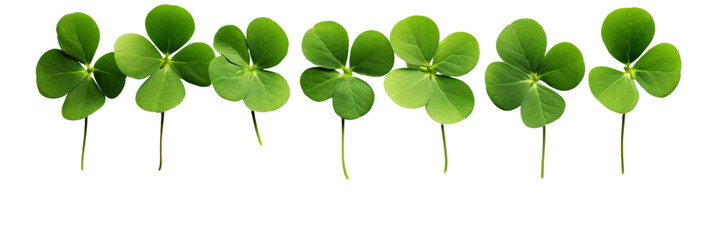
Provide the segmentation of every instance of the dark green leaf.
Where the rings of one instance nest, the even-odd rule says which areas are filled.
[[[366,31],[359,35],[355,40],[352,47],[350,57],[350,66],[354,72],[369,76],[381,76],[387,74],[392,69],[394,62],[394,53],[388,39],[382,34],[376,31],[370,30],[371,31]]]
[[[102,107],[105,102],[105,97],[91,77],[86,77],[79,82],[66,96],[62,109],[62,113],[63,117],[69,120],[77,120],[82,119],[90,115]]]
[[[565,109],[565,102],[563,98],[554,91],[543,85],[537,83],[530,86],[525,93],[521,107],[521,116],[525,125],[532,128],[537,128],[542,127],[557,120],[563,113]]]
[[[474,96],[468,85],[457,79],[446,76],[436,75],[434,81],[432,81],[431,94],[426,106],[426,110],[430,117],[437,122],[443,124],[450,124],[458,122],[468,117],[473,110],[474,106]]]
[[[372,107],[374,100],[374,93],[369,84],[358,78],[351,76],[345,75],[343,80],[340,83],[333,95],[333,108],[338,116],[344,119],[351,120],[356,119],[366,114]]]
[[[655,25],[652,16],[647,12],[640,8],[620,8],[610,13],[604,21],[601,30],[601,34],[603,41],[611,55],[619,61],[625,64],[629,64],[635,61],[644,51],[650,43],[655,33]]]
[[[533,81],[530,76],[524,73],[520,70],[512,66],[502,62],[493,62],[487,67],[485,75],[486,89],[488,96],[497,107],[503,110],[512,110],[520,106],[523,101],[524,94]]]
[[[247,29],[247,41],[253,63],[261,69],[269,68],[275,66],[281,62],[287,54],[289,45],[287,35],[277,23],[268,18],[263,17],[252,20]]]
[[[190,83],[200,86],[209,86],[211,83],[209,76],[208,69],[210,63],[215,57],[214,51],[208,44],[198,42],[190,44],[179,51],[172,59],[173,64],[181,78]]]
[[[224,56],[233,63],[246,67],[250,67],[250,55],[245,37],[242,31],[237,27],[233,25],[227,25],[220,28],[215,35],[213,45],[217,52]]]
[[[582,55],[577,47],[570,43],[562,42],[552,47],[545,56],[540,74],[542,80],[555,89],[566,91],[575,88],[581,81],[585,72],[585,66]]]
[[[251,87],[248,94],[244,100],[245,105],[250,109],[257,112],[266,112],[275,110],[283,106],[288,100],[290,93],[289,87],[286,80],[280,75],[273,72],[261,70],[255,70],[250,73],[251,79]]]
[[[64,96],[82,80],[86,76],[86,72],[78,62],[65,54],[65,53],[58,49],[52,49],[43,54],[37,64],[36,71],[37,84],[39,92],[44,96],[50,98],[58,98]]]
[[[334,69],[338,69],[343,67],[346,65],[349,48],[349,39],[346,30],[338,23],[330,21],[325,21],[316,24],[305,33],[302,42],[302,50],[305,57],[312,63],[323,68]]]
[[[91,62],[98,46],[100,38],[100,34],[99,29],[95,21],[89,16],[80,12],[75,12],[77,13],[68,14],[62,17],[59,21],[56,28],[59,45],[66,54],[78,61],[88,66]]]
[[[105,95],[109,98],[114,98],[118,96],[122,91],[126,81],[126,77],[120,70],[117,66],[115,60],[114,54],[115,53],[111,52],[104,55],[98,59],[95,65],[94,77],[95,77],[99,87]]]
[[[300,78],[300,84],[303,91],[310,99],[320,102],[329,99],[335,91],[338,85],[343,79],[341,74],[334,70],[316,67],[307,69],[303,72]]]
[[[499,55],[503,61],[518,68],[527,73],[535,73],[540,69],[546,50],[546,34],[542,27],[535,21],[531,19],[519,19],[508,25],[500,34],[497,39],[496,48]]]
[[[169,65],[157,70],[139,87],[136,96],[136,102],[141,108],[147,111],[160,113],[172,109],[181,103],[185,96],[185,89],[179,77]]]
[[[183,8],[178,6],[165,4],[156,7],[149,12],[146,18],[145,23],[146,30],[149,37],[159,50],[167,55],[176,51],[186,44],[193,34],[195,29],[195,25],[194,20],[189,12]]]

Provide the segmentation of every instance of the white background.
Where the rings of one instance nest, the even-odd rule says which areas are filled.
[[[211,87],[202,88],[186,84],[186,97],[180,105],[166,113],[163,170],[158,173],[159,114],[140,110],[133,98],[143,80],[128,79],[123,92],[90,117],[84,172],[80,168],[83,121],[67,121],[61,117],[62,99],[46,99],[38,93],[35,81],[35,64],[43,52],[57,46],[55,24],[64,14],[81,11],[91,15],[101,28],[101,40],[96,58],[112,50],[115,39],[125,33],[144,33],[145,14],[164,1],[86,1],[4,1],[1,11],[0,63],[3,82],[0,93],[0,239],[552,239],[714,239],[714,168],[712,148],[711,66],[712,56],[711,6],[704,1],[449,1],[257,1],[172,1],[190,11],[197,23],[192,41],[211,43],[217,28],[232,23],[244,30],[253,18],[267,16],[281,24],[290,39],[290,51],[284,61],[273,70],[283,75],[292,87],[289,103],[275,112],[256,114],[265,146],[257,146],[249,111],[242,102],[223,101]],[[475,92],[476,107],[468,119],[446,127],[450,161],[448,174],[443,174],[443,152],[439,127],[422,109],[403,109],[391,101],[383,90],[383,78],[363,77],[375,90],[375,105],[365,117],[346,123],[346,160],[351,180],[344,180],[340,162],[340,120],[333,111],[330,101],[319,103],[309,100],[299,88],[299,75],[312,65],[302,56],[300,42],[305,31],[319,21],[334,20],[344,25],[352,39],[363,31],[373,29],[388,35],[395,22],[414,14],[429,16],[439,25],[442,38],[455,31],[468,31],[478,39],[482,54],[475,70],[461,77]],[[506,25],[519,18],[535,18],[546,30],[549,48],[560,41],[571,41],[584,53],[587,70],[600,65],[620,69],[622,65],[608,54],[599,34],[604,16],[619,7],[641,6],[653,15],[657,28],[653,43],[670,42],[680,50],[683,66],[681,82],[675,92],[665,99],[654,98],[640,88],[640,103],[627,117],[625,141],[626,175],[620,174],[619,143],[621,116],[605,108],[591,95],[586,79],[574,90],[560,93],[568,103],[563,117],[548,126],[545,179],[540,179],[541,129],[530,129],[521,122],[519,110],[504,112],[494,106],[485,93],[484,72],[488,63],[500,60],[495,51],[495,39]],[[394,67],[404,67],[403,61],[397,58]]]

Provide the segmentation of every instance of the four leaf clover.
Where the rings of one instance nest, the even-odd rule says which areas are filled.
[[[98,26],[90,16],[80,12],[64,15],[59,21],[56,28],[58,41],[61,49],[53,49],[46,52],[40,57],[36,69],[37,86],[40,93],[47,98],[58,98],[66,96],[62,109],[62,114],[65,119],[72,120],[85,119],[83,144],[81,162],[81,170],[83,170],[88,118],[93,113],[102,107],[105,102],[105,97],[114,98],[120,94],[124,86],[126,76],[117,69],[114,53],[108,53],[99,58],[92,67],[91,63],[99,43],[100,34]]]
[[[116,55],[116,62],[121,72],[132,78],[139,79],[148,78],[137,91],[136,100],[138,106],[147,111],[161,113],[160,148],[160,157],[159,170],[161,170],[162,162],[162,147],[164,112],[173,108],[180,104],[185,95],[185,89],[181,79],[198,86],[207,86],[211,84],[208,73],[208,66],[215,56],[212,48],[204,43],[192,43],[181,49],[193,35],[195,28],[194,20],[188,11],[178,6],[170,5],[160,5],[151,10],[148,14],[145,21],[145,27],[151,42],[139,34],[124,34],[117,39],[114,47]]]
[[[624,64],[624,72],[608,67],[597,67],[592,69],[589,74],[589,86],[595,98],[607,108],[622,115],[621,146],[621,164],[622,174],[624,174],[624,136],[625,114],[633,110],[639,100],[639,95],[635,81],[648,93],[653,96],[663,98],[672,93],[678,84],[681,76],[681,60],[678,50],[672,45],[668,43],[662,43],[655,46],[642,55],[652,41],[655,30],[654,20],[648,12],[640,8],[621,8],[610,13],[604,21],[601,30],[601,34],[604,44],[611,55],[620,62]]]
[[[464,32],[456,32],[444,38],[441,42],[437,25],[429,18],[422,16],[412,16],[398,22],[393,28],[390,35],[391,45],[397,55],[406,62],[408,68],[395,69],[386,75],[384,83],[385,91],[392,100],[399,105],[406,108],[416,108],[425,107],[427,112],[432,119],[441,124],[442,138],[444,146],[445,163],[444,174],[447,170],[448,162],[444,125],[456,123],[468,117],[474,108],[474,95],[467,84],[453,77],[464,75],[469,72],[476,66],[479,56],[479,49],[477,41],[472,35]]]
[[[575,45],[567,42],[558,43],[547,52],[546,34],[541,25],[531,19],[519,19],[507,26],[498,37],[496,46],[497,52],[503,62],[493,62],[487,67],[485,75],[486,88],[488,96],[497,107],[503,110],[510,111],[520,106],[521,118],[525,125],[532,128],[543,128],[543,145],[541,167],[541,178],[544,178],[545,129],[546,125],[555,121],[562,115],[565,109],[565,101],[559,94],[540,82],[541,81],[551,87],[562,91],[566,91],[574,88],[580,83],[584,75],[585,67],[582,54]]]
[[[209,71],[210,79],[217,94],[223,98],[232,101],[244,100],[245,105],[251,110],[255,131],[260,145],[262,145],[255,117],[255,111],[264,112],[276,110],[286,103],[290,95],[290,91],[287,81],[279,74],[265,69],[278,65],[288,53],[288,40],[287,36],[281,27],[270,18],[255,18],[247,27],[247,36],[237,27],[233,25],[226,25],[218,30],[214,38],[214,48],[222,55],[213,59],[210,64]]]
[[[316,24],[305,33],[302,42],[302,51],[306,58],[318,67],[309,68],[302,73],[300,80],[302,90],[310,99],[319,102],[332,98],[333,108],[336,114],[341,117],[342,133],[342,166],[345,177],[349,179],[345,166],[344,155],[344,135],[345,119],[354,120],[368,113],[374,103],[374,93],[369,84],[353,75],[355,73],[374,77],[386,75],[392,68],[394,61],[394,53],[388,39],[381,32],[370,30],[364,32],[357,36],[350,51],[347,31],[338,23],[330,21],[325,21]],[[347,63],[349,51],[349,68]],[[340,69],[342,73],[335,70]]]

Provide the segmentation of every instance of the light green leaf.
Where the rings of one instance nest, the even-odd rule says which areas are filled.
[[[207,44],[198,42],[190,44],[182,49],[172,58],[172,62],[180,77],[190,83],[200,86],[209,86],[211,83],[208,71],[209,65],[215,57],[213,49]]]
[[[195,25],[194,20],[189,12],[183,8],[178,6],[163,4],[152,9],[148,14],[145,21],[145,27],[148,35],[157,48],[167,55],[176,51],[186,44],[193,34],[195,29]]]
[[[333,94],[337,88],[338,84],[344,79],[341,74],[334,70],[324,68],[314,67],[308,69],[303,72],[300,78],[300,84],[303,91],[310,99],[320,102],[329,99]]]
[[[338,23],[330,21],[325,21],[316,24],[305,33],[302,42],[302,50],[305,57],[312,63],[323,68],[334,69],[338,69],[343,67],[346,65],[349,48],[349,39],[346,30]]]
[[[448,36],[440,43],[437,51],[434,57],[433,63],[434,69],[438,72],[448,76],[461,76],[471,71],[477,64],[479,57],[479,47],[476,38],[470,34],[463,32],[455,32]]]
[[[592,93],[604,106],[613,111],[619,113],[624,114],[631,111],[636,106],[639,96],[638,92],[633,80],[629,78],[626,73],[607,67],[596,67],[589,72],[589,85]]]
[[[185,89],[179,77],[169,65],[157,70],[139,87],[136,96],[136,102],[141,108],[147,111],[161,113],[169,110],[179,105],[185,96]]]
[[[381,76],[387,74],[392,69],[394,62],[394,53],[388,39],[380,32],[370,30],[362,33],[356,38],[351,49],[350,60],[350,66],[354,72],[369,76]]]
[[[118,96],[122,91],[126,81],[126,77],[119,69],[116,64],[114,54],[115,53],[111,52],[106,54],[99,58],[94,66],[95,70],[93,73],[97,83],[99,87],[105,95],[109,98],[114,98]]]
[[[635,70],[635,80],[649,93],[654,96],[663,98],[672,93],[678,84],[681,76],[681,59],[678,51],[673,45],[666,43],[662,43],[657,45],[645,53],[637,62],[634,66]]]
[[[474,96],[468,85],[457,79],[446,76],[436,75],[434,82],[432,80],[431,95],[426,105],[426,110],[430,117],[437,122],[443,124],[450,124],[458,122],[468,117],[474,109]]]
[[[99,29],[95,21],[89,16],[80,12],[75,12],[75,13],[64,15],[59,21],[56,28],[59,45],[66,54],[78,61],[88,66],[91,62],[98,46],[100,37]]]
[[[601,34],[603,41],[611,55],[619,61],[625,64],[633,63],[644,51],[650,43],[653,38],[655,31],[655,25],[652,16],[646,11],[640,8],[620,8],[610,13],[604,21],[601,30]]]
[[[351,120],[356,119],[366,114],[372,107],[374,100],[374,93],[369,84],[358,78],[351,76],[345,75],[343,80],[340,83],[333,95],[333,109],[337,115],[344,119]]]
[[[530,76],[524,73],[520,70],[512,66],[502,62],[493,62],[487,67],[485,75],[486,87],[487,94],[493,103],[499,108],[507,111],[512,110],[520,106],[523,101],[523,98],[528,88],[533,82]]]
[[[558,119],[563,113],[565,109],[565,101],[558,93],[541,84],[537,83],[531,85],[527,90],[523,99],[523,102],[521,106],[521,116],[525,125],[532,128],[537,128],[542,127]]]
[[[242,66],[236,65],[230,62],[223,56],[219,56],[212,61],[209,68],[209,75],[214,88],[218,95],[225,99],[232,101],[239,101],[245,98],[249,91],[251,86],[251,78],[249,72],[244,68]]]
[[[278,24],[269,18],[261,17],[253,20],[249,25],[247,29],[247,41],[253,63],[261,69],[269,68],[277,65],[284,59],[288,51],[288,39],[286,34]]]
[[[68,93],[66,98],[62,107],[62,114],[65,119],[72,120],[77,120],[82,119],[90,115],[102,107],[105,102],[105,97],[91,77],[87,77],[83,79]]]
[[[116,63],[123,74],[136,79],[143,79],[155,72],[163,63],[162,57],[155,47],[145,38],[137,34],[124,34],[118,38],[114,46],[115,57]]]
[[[497,40],[496,47],[498,54],[504,62],[516,67],[527,73],[535,73],[540,69],[546,50],[546,35],[541,25],[531,19],[519,19],[508,25],[500,34]]]
[[[585,72],[585,66],[582,54],[576,46],[570,43],[562,42],[552,47],[545,56],[543,63],[542,68],[539,72],[542,80],[555,89],[566,91],[575,88],[581,81]]]
[[[261,70],[255,70],[250,73],[251,79],[251,87],[248,94],[244,100],[245,105],[250,109],[257,112],[266,112],[275,110],[283,106],[287,101],[290,95],[290,90],[286,80],[280,75],[273,72]]]
[[[250,56],[246,40],[244,34],[237,26],[231,25],[227,25],[220,28],[215,35],[213,45],[215,50],[232,62],[245,67],[250,67]]]
[[[423,16],[412,16],[398,22],[393,28],[390,34],[390,38],[393,50],[399,57],[408,63],[415,65],[428,65],[436,53],[440,39],[438,27],[431,19]]]
[[[50,98],[58,98],[64,96],[82,80],[86,76],[86,72],[78,62],[65,54],[65,53],[58,49],[53,49],[44,53],[40,58],[36,67],[36,79],[39,92],[44,96]]]
[[[422,71],[406,68],[394,70],[387,74],[384,81],[384,88],[389,97],[400,106],[407,108],[419,108],[425,106],[431,94],[431,89],[432,85],[430,75]]]

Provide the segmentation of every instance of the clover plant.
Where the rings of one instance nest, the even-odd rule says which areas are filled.
[[[597,67],[592,69],[589,74],[589,86],[595,98],[607,108],[622,115],[621,142],[621,170],[624,175],[624,138],[625,114],[632,111],[638,102],[639,96],[635,81],[648,93],[656,97],[664,98],[673,92],[679,82],[681,74],[681,59],[678,51],[672,44],[662,43],[655,46],[642,55],[652,41],[655,31],[655,24],[651,15],[646,11],[640,8],[621,8],[612,12],[605,18],[601,30],[602,39],[608,51],[615,59],[624,64],[624,72],[608,67]]]
[[[280,74],[266,70],[279,64],[287,54],[288,48],[288,40],[287,36],[281,27],[270,18],[255,18],[248,26],[246,35],[237,27],[233,25],[225,25],[216,32],[214,39],[214,48],[222,55],[213,59],[210,64],[209,71],[210,78],[214,88],[218,95],[225,99],[232,101],[244,100],[244,104],[250,109],[258,142],[262,144],[255,117],[255,111],[264,112],[276,110],[286,103],[290,94],[290,90],[286,80]]]
[[[137,79],[149,78],[139,87],[136,96],[136,102],[139,107],[147,111],[161,114],[160,144],[159,153],[160,158],[159,171],[162,165],[162,148],[164,113],[180,104],[185,95],[184,86],[180,79],[198,86],[207,86],[211,84],[208,73],[208,66],[215,56],[212,48],[207,44],[198,42],[190,44],[181,49],[193,35],[195,29],[194,20],[188,11],[178,6],[170,5],[160,5],[151,10],[148,14],[145,21],[145,28],[151,42],[141,35],[132,33],[122,35],[116,41],[114,46],[117,65],[121,71],[128,76]]]
[[[431,118],[441,124],[441,128],[445,159],[444,174],[447,170],[448,162],[444,125],[456,123],[468,117],[474,108],[474,96],[468,85],[453,77],[462,76],[469,72],[476,66],[479,56],[479,49],[477,41],[472,35],[464,32],[455,32],[445,38],[439,43],[440,37],[437,25],[429,18],[422,16],[412,16],[398,22],[393,28],[390,35],[391,45],[397,55],[406,62],[407,68],[395,69],[386,75],[384,83],[385,90],[389,97],[397,104],[406,108],[417,108],[424,107]]]
[[[62,114],[65,119],[72,120],[84,119],[84,133],[81,160],[81,170],[83,170],[87,131],[88,117],[103,106],[105,102],[105,97],[112,99],[120,94],[124,86],[126,77],[116,66],[114,53],[110,52],[102,56],[91,66],[92,60],[97,49],[100,38],[99,28],[91,17],[81,12],[64,15],[59,21],[56,28],[60,49],[53,49],[46,52],[40,57],[36,69],[36,79],[39,92],[47,98],[58,98],[66,96],[62,109]]]
[[[542,128],[543,134],[541,168],[541,178],[544,178],[544,165],[546,126],[561,117],[565,109],[565,101],[559,94],[552,90],[549,86],[558,90],[565,91],[575,88],[581,81],[584,75],[585,67],[582,54],[576,46],[567,42],[562,42],[555,45],[546,53],[547,44],[545,32],[539,23],[531,19],[520,19],[511,23],[502,31],[498,37],[496,45],[497,53],[504,62],[493,62],[487,67],[485,75],[486,88],[488,96],[497,107],[503,110],[509,111],[520,107],[522,121],[527,127],[536,128]]]
[[[387,74],[392,68],[394,61],[394,53],[388,39],[381,32],[370,30],[362,33],[356,37],[350,51],[347,31],[338,23],[330,21],[325,21],[316,24],[305,33],[302,42],[302,50],[305,57],[312,63],[318,66],[306,70],[301,74],[300,82],[303,92],[314,101],[321,102],[331,98],[334,111],[341,118],[342,134],[342,165],[345,178],[349,179],[345,166],[344,151],[344,138],[345,120],[354,120],[368,113],[374,103],[374,93],[369,84],[354,75],[356,73],[367,76],[377,77]],[[347,63],[349,51],[349,66]],[[337,69],[343,71],[338,73]]]

